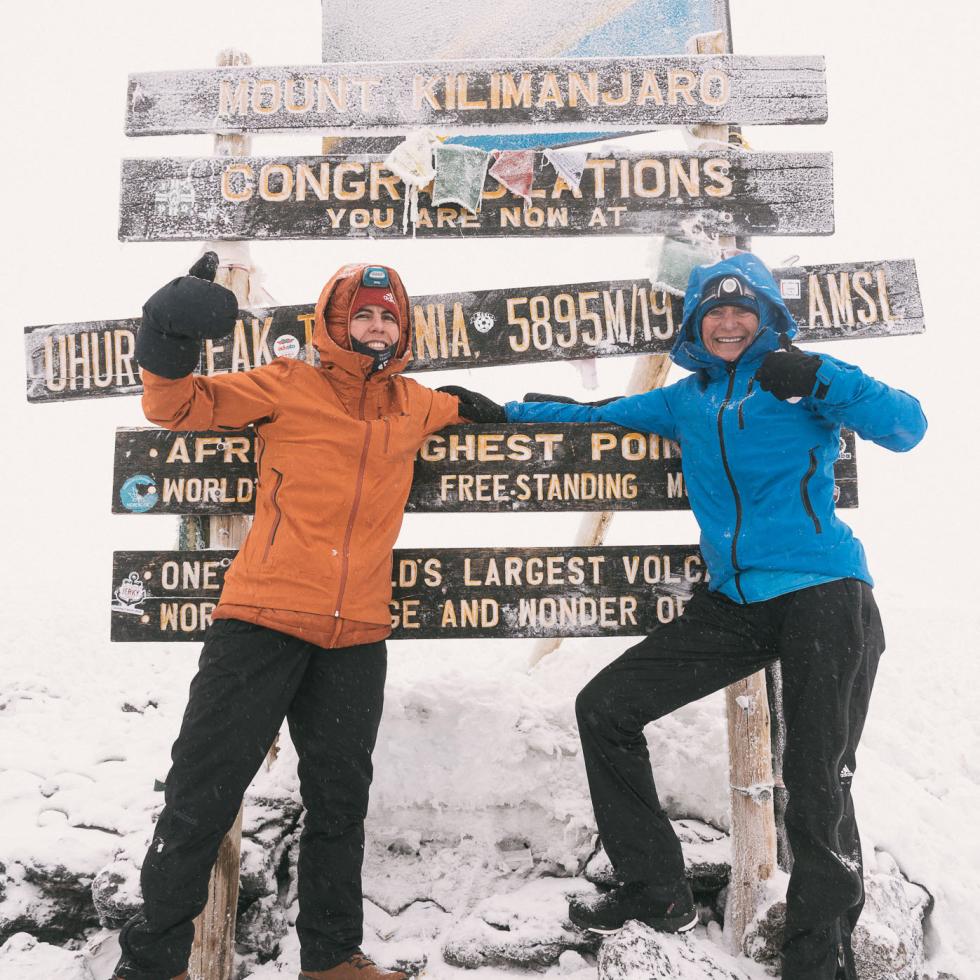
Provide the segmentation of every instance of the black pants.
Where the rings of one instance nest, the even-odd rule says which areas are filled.
[[[790,796],[784,822],[795,859],[787,895],[787,924],[784,948],[784,980],[834,980],[839,955],[844,955],[851,976],[850,933],[863,905],[861,853],[850,790],[858,744],[884,639],[871,589],[861,581],[845,579],[804,589],[757,604],[739,605],[719,594],[698,589],[681,617],[659,628],[595,676],[577,697],[576,709],[593,806],[601,840],[621,880],[650,882],[666,899],[672,897],[685,871],[681,848],[658,799],[643,731],[645,724],[750,674],[779,658],[782,668],[787,739],[782,773]]]
[[[297,926],[303,970],[323,970],[341,962],[359,947],[362,937],[361,870],[373,751],[382,710],[386,663],[385,642],[328,651],[273,630],[234,620],[217,620],[207,635],[166,780],[165,804],[142,868],[143,912],[125,925],[120,938],[123,954],[136,965],[125,976],[145,980],[169,979],[186,968],[193,937],[193,920],[205,906],[209,878],[221,840],[233,824],[245,791],[286,717],[298,755],[301,795],[307,813],[300,843]]]

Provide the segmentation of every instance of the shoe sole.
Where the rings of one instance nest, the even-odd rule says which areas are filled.
[[[673,934],[687,932],[696,926],[698,919],[696,910],[689,920],[679,924],[675,921],[667,920],[655,920],[651,921],[639,920],[656,931]],[[614,935],[620,932],[624,926],[606,929],[590,926],[585,927],[585,931],[604,936]]]

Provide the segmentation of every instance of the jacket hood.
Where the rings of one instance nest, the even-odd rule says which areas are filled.
[[[685,294],[682,326],[670,353],[671,359],[680,366],[692,371],[706,371],[712,373],[725,367],[725,362],[708,352],[701,339],[697,311],[703,287],[708,280],[727,273],[741,275],[756,291],[759,306],[760,322],[756,336],[749,348],[742,354],[741,361],[754,361],[779,348],[781,334],[791,340],[796,334],[796,324],[781,297],[776,282],[763,262],[751,253],[741,253],[714,264],[695,267],[690,276]]]
[[[373,366],[373,358],[356,352],[351,347],[349,327],[352,304],[360,284],[363,271],[374,263],[355,263],[342,266],[323,287],[315,308],[313,342],[322,362],[334,364],[351,374],[363,378],[369,375]],[[411,358],[410,343],[410,319],[408,294],[397,272],[390,267],[382,266],[387,270],[400,315],[400,333],[395,355],[390,362],[372,377],[385,377],[402,372]]]

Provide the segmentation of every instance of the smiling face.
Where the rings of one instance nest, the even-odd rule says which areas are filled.
[[[349,327],[351,338],[375,350],[384,350],[396,343],[400,332],[398,320],[392,312],[382,305],[369,304],[360,307],[351,317]]]
[[[759,318],[754,312],[741,306],[721,305],[708,310],[702,318],[701,325],[702,341],[708,352],[726,362],[732,362],[738,359],[751,343],[759,327]]]

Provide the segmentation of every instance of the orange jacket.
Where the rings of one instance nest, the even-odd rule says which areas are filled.
[[[255,425],[258,478],[254,524],[227,574],[216,618],[227,615],[266,623],[325,646],[343,646],[390,633],[391,559],[412,480],[415,454],[428,434],[460,421],[457,398],[427,388],[399,375],[411,358],[408,295],[395,271],[388,269],[401,314],[401,336],[395,358],[382,370],[369,375],[372,359],[350,349],[348,328],[351,304],[365,265],[343,266],[325,286],[317,303],[313,339],[321,361],[317,367],[285,357],[251,371],[208,378],[191,375],[171,381],[144,370],[143,410],[149,420],[171,430],[237,429]],[[338,626],[329,637],[309,635],[309,624],[331,616]],[[306,632],[283,627],[291,622],[305,624]],[[328,324],[324,313],[332,297]]]

